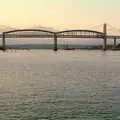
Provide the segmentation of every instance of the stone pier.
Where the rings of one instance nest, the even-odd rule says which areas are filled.
[[[104,36],[103,41],[104,39],[103,46],[103,50],[107,50],[107,24],[104,24],[103,29]]]
[[[55,32],[54,37],[54,51],[57,51],[58,50],[57,45],[57,36]]]
[[[5,50],[6,50],[6,43],[5,38],[5,34],[3,33],[2,37],[3,35],[2,45],[2,49]]]
[[[115,49],[116,45],[116,36],[114,39],[114,46],[113,46]]]

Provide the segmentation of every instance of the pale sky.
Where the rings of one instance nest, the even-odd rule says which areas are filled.
[[[4,25],[16,27],[30,26],[37,25],[48,27],[52,27],[56,29],[67,29],[71,28],[75,29],[88,26],[89,25],[97,25],[101,24],[105,22],[117,27],[120,28],[120,0],[0,0],[0,16],[1,14],[0,21],[0,25]]]

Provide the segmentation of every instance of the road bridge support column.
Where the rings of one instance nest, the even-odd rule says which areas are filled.
[[[104,44],[103,42],[104,46],[103,44],[103,50],[107,50],[107,39],[108,38],[104,37]]]
[[[54,51],[57,51],[58,50],[57,45],[57,34],[55,32],[54,37]]]
[[[104,38],[103,46],[103,50],[107,50],[107,24],[104,24],[103,29],[104,37],[103,40]]]
[[[116,45],[116,36],[114,39],[114,46],[113,46],[115,49]]]
[[[2,46],[3,50],[6,50],[6,43],[5,38],[5,34],[4,32],[2,38],[3,36],[2,40],[3,38],[2,42]]]

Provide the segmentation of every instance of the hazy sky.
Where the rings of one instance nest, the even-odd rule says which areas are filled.
[[[0,21],[0,25],[6,25],[16,27],[29,26],[38,25],[48,27],[52,27],[58,29],[67,29],[72,28],[76,29],[81,27],[85,27],[89,25],[98,25],[103,23],[106,22],[115,26],[119,28],[120,28],[120,0],[0,0],[0,16],[1,14]]]

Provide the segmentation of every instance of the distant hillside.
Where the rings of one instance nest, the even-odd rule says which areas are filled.
[[[2,32],[11,30],[15,29],[15,28],[7,26],[1,25],[0,26],[0,33],[2,33]]]
[[[7,46],[9,50],[10,49],[30,49],[28,50],[33,49],[53,49],[54,48],[54,44],[11,44]],[[82,45],[74,44],[70,45],[64,44],[65,45],[58,44],[58,49],[70,50],[81,49],[82,49],[97,50],[102,48],[102,46],[100,45]]]
[[[59,31],[53,28],[47,27],[35,26],[31,26],[33,27],[25,27],[20,29],[38,29],[45,30],[46,30],[54,32],[55,32]],[[20,28],[9,27],[11,26],[0,25],[0,33],[2,33],[2,32],[16,29],[18,29]]]
[[[49,31],[56,32],[58,31],[53,28],[45,27],[37,26],[33,26],[31,27],[25,27],[20,29],[37,29]],[[43,34],[47,34],[42,32],[36,31],[28,31],[30,32],[26,31],[22,31],[24,32],[18,32],[19,36],[21,33],[22,35],[27,34],[27,35],[30,34],[31,35],[33,34],[36,35],[34,34],[38,35]]]
[[[36,26],[31,26],[33,27],[28,27],[32,29],[37,29],[46,30],[54,32],[55,32],[59,31],[55,29],[50,27],[46,27]]]

